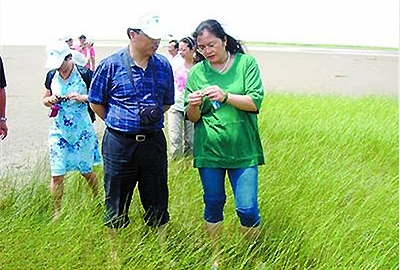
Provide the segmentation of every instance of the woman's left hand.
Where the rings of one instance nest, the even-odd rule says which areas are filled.
[[[205,96],[206,96],[211,100],[222,102],[224,100],[225,94],[223,90],[218,86],[217,85],[213,85],[204,89],[202,93],[204,97]]]
[[[80,94],[76,92],[72,92],[70,93],[66,96],[68,100],[73,100],[82,102],[86,102],[87,101],[87,97],[89,96],[85,95],[80,95]]]

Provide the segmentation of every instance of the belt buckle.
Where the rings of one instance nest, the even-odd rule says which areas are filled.
[[[146,140],[146,135],[140,134],[139,134],[135,136],[135,140],[138,142],[142,142]]]

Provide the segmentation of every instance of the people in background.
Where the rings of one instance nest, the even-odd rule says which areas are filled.
[[[73,39],[72,36],[65,36],[59,40],[62,40],[66,42],[70,48],[70,49],[74,49]]]
[[[174,70],[183,63],[183,59],[179,53],[178,54],[179,45],[178,41],[175,39],[173,39],[168,42],[167,50],[168,52],[168,57],[167,57],[171,64],[173,70]]]
[[[167,46],[167,50],[169,54],[168,60],[169,59],[171,59],[177,56],[178,56],[178,41],[175,39],[173,39],[169,41]]]
[[[61,41],[65,41],[71,49],[72,59],[73,62],[78,65],[83,66],[87,65],[87,60],[83,54],[76,50],[76,46],[74,46],[72,36],[68,36],[65,36],[59,39]]]
[[[183,60],[180,65],[176,67],[174,71],[175,93],[175,104],[172,105],[168,113],[168,125],[170,145],[170,150],[172,158],[176,158],[182,156],[191,156],[193,147],[193,123],[184,117],[184,95],[187,78],[190,68],[195,64],[195,57],[196,46],[194,40],[189,36],[181,39],[178,43],[179,53]]]
[[[90,40],[87,39],[85,35],[82,34],[82,35],[78,37],[80,45],[79,44],[78,51],[81,53],[85,56],[86,60],[86,62],[85,67],[93,71],[94,71],[96,67],[96,63],[95,59],[96,53],[94,47],[94,43]]]
[[[0,57],[0,140],[2,140],[6,138],[8,134],[8,130],[6,112],[6,92],[5,90],[7,85],[4,67],[3,62],[1,56]]]

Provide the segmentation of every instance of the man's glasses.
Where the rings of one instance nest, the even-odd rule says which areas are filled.
[[[136,34],[140,34],[142,32],[141,29],[138,29],[128,28],[129,31],[132,31],[136,33]]]
[[[128,31],[132,31],[139,35],[139,34],[143,34],[144,35],[148,38],[154,42],[154,41],[158,41],[158,39],[154,39],[150,37],[144,32],[140,29],[128,28]]]
[[[140,34],[141,30],[142,29],[132,28],[128,27],[127,30],[127,34],[130,39],[130,32],[132,31],[136,33],[136,34]]]

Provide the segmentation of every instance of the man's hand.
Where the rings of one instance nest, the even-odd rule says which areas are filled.
[[[0,140],[4,140],[7,137],[8,133],[8,128],[6,122],[7,121],[1,120],[0,121]]]

